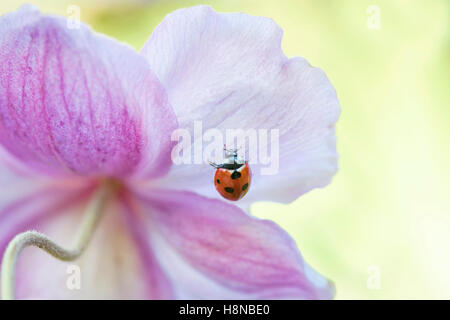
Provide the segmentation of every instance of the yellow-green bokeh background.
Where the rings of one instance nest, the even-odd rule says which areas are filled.
[[[283,48],[288,56],[301,55],[326,72],[336,88],[342,109],[337,131],[340,170],[328,188],[313,191],[289,205],[266,203],[256,204],[253,208],[255,215],[275,220],[295,238],[306,260],[318,270],[335,282],[338,299],[375,299],[450,298],[450,90],[450,36],[449,25],[450,1],[364,0],[263,0],[170,1],[118,0],[38,0],[29,2],[37,4],[43,11],[67,15],[67,5],[80,5],[82,19],[99,31],[126,42],[139,49],[164,16],[175,9],[201,3],[211,4],[217,11],[240,11],[273,18],[284,30]],[[369,15],[366,11],[371,4],[380,7],[381,29],[374,30],[365,26]],[[1,0],[0,13],[15,10],[23,1]],[[381,288],[373,288],[374,275],[373,270],[379,270]]]

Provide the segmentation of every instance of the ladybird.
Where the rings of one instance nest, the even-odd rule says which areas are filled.
[[[247,161],[244,161],[238,158],[237,154],[237,150],[228,150],[224,149],[225,153],[225,161],[221,164],[217,164],[210,162],[210,165],[217,169],[214,176],[214,185],[219,194],[225,198],[232,201],[237,201],[245,196],[249,189],[251,181],[251,171]]]

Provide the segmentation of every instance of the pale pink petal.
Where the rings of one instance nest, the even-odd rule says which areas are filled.
[[[40,172],[59,176],[76,174],[87,176],[108,175],[118,177],[127,177],[133,174],[141,176],[160,176],[170,167],[170,133],[176,126],[176,120],[163,88],[151,71],[145,59],[128,47],[104,36],[94,33],[82,23],[78,28],[63,18],[43,15],[33,7],[24,5],[16,12],[4,15],[0,19],[0,145],[22,162]]]
[[[43,222],[65,212],[70,207],[79,202],[84,198],[92,191],[92,187],[87,186],[83,188],[71,187],[67,190],[63,190],[60,185],[47,185],[43,184],[38,188],[32,188],[32,191],[26,188],[25,180],[10,171],[2,170],[1,180],[2,187],[7,186],[7,188],[1,188],[2,191],[10,190],[7,193],[3,192],[0,201],[0,261],[2,260],[4,252],[9,242],[19,233],[33,229],[38,229]],[[22,272],[18,272],[18,283],[22,282]],[[35,267],[34,263],[28,266],[28,270],[33,270]],[[29,185],[34,182],[30,178]]]
[[[327,280],[310,269],[302,259],[294,241],[280,228],[273,222],[252,218],[237,207],[218,200],[210,199],[188,192],[154,190],[144,194],[138,192],[137,197],[141,203],[141,213],[147,220],[148,243],[153,247],[156,256],[172,283],[176,297],[182,299],[328,299],[333,297],[333,287]]]
[[[28,192],[21,189],[16,189],[21,185],[9,185],[16,195],[21,195],[16,196],[14,200],[10,197],[9,201],[5,201],[3,197],[0,206],[0,251],[1,257],[10,240],[19,233],[30,230],[51,217],[60,214],[60,211],[64,211],[66,208],[78,203],[92,192],[93,186],[88,184],[83,187],[64,186],[55,184],[44,186],[33,192]]]
[[[193,138],[193,120],[203,121],[203,132],[210,128],[217,128],[225,135],[225,129],[279,129],[279,170],[274,166],[275,175],[262,175],[260,168],[270,166],[262,163],[252,165],[254,177],[251,188],[243,201],[269,200],[289,202],[311,189],[327,185],[337,168],[337,157],[335,143],[334,126],[339,114],[339,105],[334,88],[322,70],[313,67],[303,58],[287,59],[281,49],[282,30],[271,19],[238,13],[232,14],[220,14],[205,5],[178,10],[168,15],[156,29],[142,51],[150,63],[151,67],[166,88],[171,103],[179,120],[180,128],[188,128]],[[172,166],[170,174],[162,183],[165,187],[193,190],[208,196],[217,196],[213,183],[213,172],[208,165],[183,165]]]
[[[80,258],[72,262],[60,262],[43,251],[34,247],[25,248],[19,259],[16,284],[18,299],[140,299],[171,298],[171,285],[164,286],[164,275],[152,255],[152,251],[137,245],[142,234],[136,231],[136,226],[132,216],[124,213],[123,208],[112,202],[105,211],[103,216],[88,248]],[[83,211],[93,193],[93,186],[77,190],[71,187],[63,188],[48,188],[25,197],[0,209],[0,255],[2,256],[8,242],[18,233],[32,229],[44,233],[61,245],[68,248],[72,246],[83,217]],[[79,274],[80,278],[79,287],[76,278]],[[128,227],[134,225],[134,230]]]
[[[139,215],[135,204],[128,194],[123,194],[120,198],[125,215],[124,217],[139,254],[140,259],[144,265],[141,280],[146,286],[147,298],[152,299],[171,299],[175,298],[173,287],[166,275],[165,270],[162,269],[158,261],[148,240],[149,237],[148,230],[142,222],[142,219]]]

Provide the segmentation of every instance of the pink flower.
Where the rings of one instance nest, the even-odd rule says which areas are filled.
[[[0,18],[0,248],[1,254],[16,235],[31,229],[41,232],[63,247],[70,247],[83,217],[83,211],[103,212],[89,246],[76,262],[62,262],[33,247],[24,251],[15,267],[16,298],[161,298],[236,299],[287,298],[302,299],[333,298],[333,286],[304,262],[293,240],[273,222],[254,218],[245,211],[253,201],[291,202],[309,190],[327,185],[336,169],[334,125],[338,117],[339,107],[334,89],[322,71],[312,67],[302,58],[287,59],[280,48],[282,32],[272,20],[243,14],[220,14],[205,6],[178,10],[168,15],[156,29],[140,53],[107,37],[95,33],[82,24],[79,29],[70,29],[63,18],[43,15],[33,7],[25,6],[15,12]],[[251,128],[280,128],[280,167],[277,175],[261,175],[255,165],[251,190],[237,205],[220,198],[212,181],[214,172],[209,165],[173,165],[171,159],[171,133],[179,127],[192,130],[194,120],[202,120],[204,129]],[[79,266],[82,288],[70,288],[70,278]],[[2,273],[3,286],[8,278]]]

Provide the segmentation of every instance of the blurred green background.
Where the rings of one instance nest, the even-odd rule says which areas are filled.
[[[284,30],[283,48],[288,56],[302,55],[312,64],[324,69],[336,88],[342,107],[342,114],[337,126],[338,149],[340,156],[338,174],[327,188],[313,191],[289,205],[259,203],[254,205],[253,212],[258,216],[275,220],[294,237],[307,261],[336,284],[338,299],[389,299],[450,298],[450,87],[450,1],[354,0],[327,1],[275,0],[172,1],[118,0],[40,0],[28,2],[36,4],[44,11],[66,15],[68,6],[75,4],[81,8],[81,18],[96,29],[140,49],[155,27],[166,14],[178,8],[201,3],[210,5],[219,11],[235,12],[239,11],[273,18]],[[1,0],[0,13],[15,10],[23,1]]]

